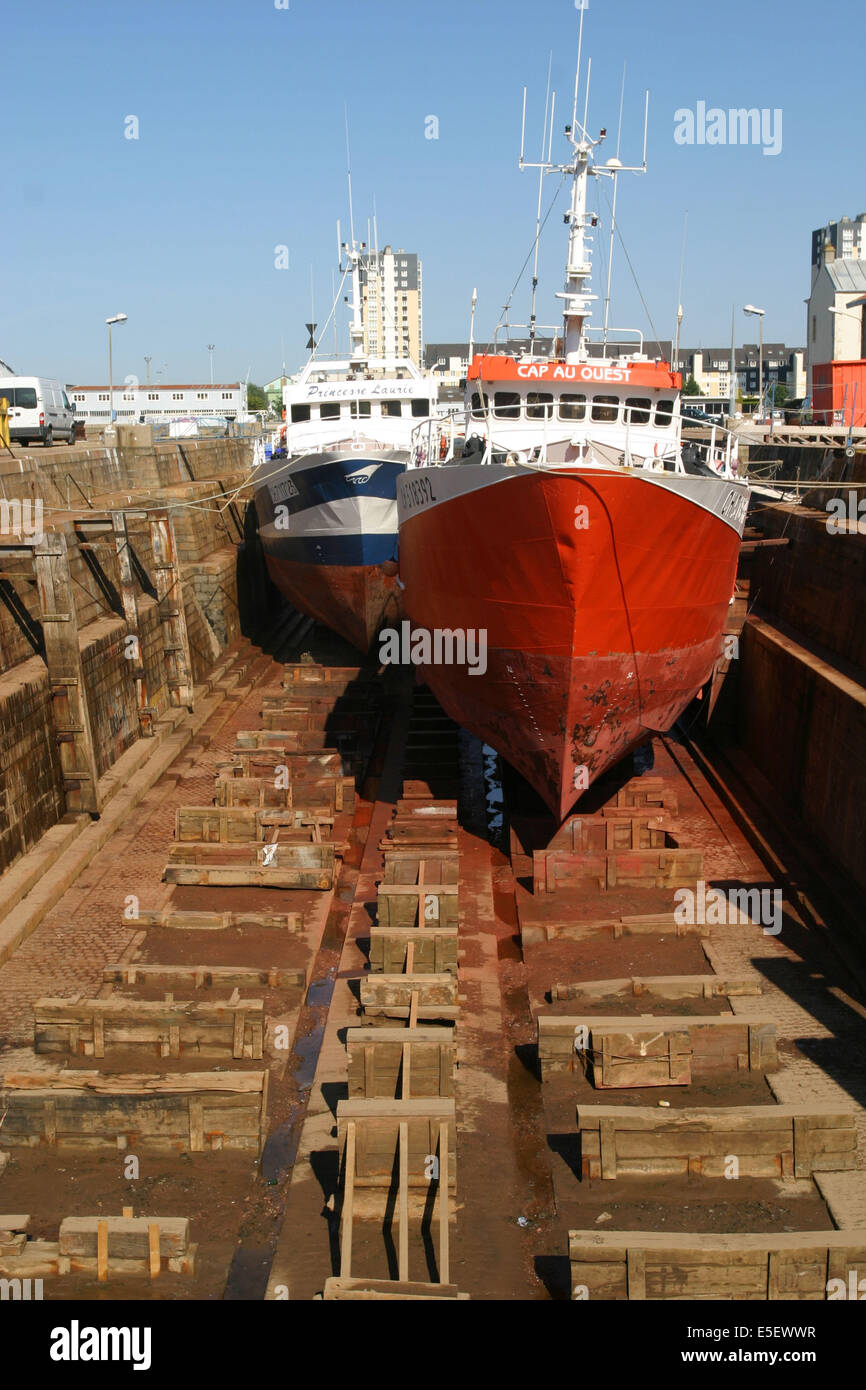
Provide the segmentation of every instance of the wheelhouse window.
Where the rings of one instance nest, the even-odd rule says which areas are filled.
[[[618,419],[620,402],[618,396],[606,395],[594,396],[592,404],[591,417],[594,422],[613,423]]]
[[[311,408],[309,404],[296,404],[291,406],[291,419],[293,423],[300,423],[309,421],[311,417]]]
[[[387,417],[398,418],[402,416],[402,401],[398,400],[385,400],[382,405],[382,414]]]
[[[520,413],[521,398],[519,393],[506,391],[499,391],[494,394],[494,416],[499,419],[519,419]]]
[[[657,402],[655,410],[655,424],[661,427],[665,427],[671,424],[673,416],[675,401],[670,399],[664,399]]]
[[[429,398],[420,398],[411,400],[411,413],[414,418],[427,418],[430,414],[430,403]]]
[[[362,418],[369,418],[371,415],[371,401],[358,400],[351,402],[351,418],[355,419]]]
[[[627,412],[626,419],[631,425],[641,425],[649,423],[651,411],[651,399],[630,397],[625,402]]]
[[[549,393],[530,392],[527,396],[527,418],[535,420],[547,418],[552,420],[554,411],[553,395]]]
[[[584,420],[586,415],[586,398],[585,394],[563,393],[559,399],[559,411],[560,419],[566,421],[575,421]]]
[[[471,417],[475,420],[482,420],[486,419],[488,401],[486,397],[482,398],[481,394],[476,392],[472,394],[471,401]]]
[[[320,410],[320,419],[336,419],[340,418],[341,412],[341,404],[338,402],[322,402]]]

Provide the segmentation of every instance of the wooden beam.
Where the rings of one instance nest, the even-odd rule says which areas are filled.
[[[52,712],[62,774],[66,811],[100,814],[101,802],[92,720],[79,641],[79,632],[66,538],[63,532],[47,532],[33,550],[47,668],[52,700]]]
[[[111,520],[118,563],[121,601],[127,630],[127,640],[132,639],[135,649],[129,657],[130,672],[134,683],[140,735],[144,737],[154,736],[153,712],[149,706],[147,674],[144,664],[137,591],[133,569],[131,549],[126,514],[123,510],[112,510]]]
[[[444,1122],[440,1122],[439,1133],[439,1168],[438,1191],[439,1219],[439,1283],[450,1284],[449,1187],[448,1125]]]
[[[409,1281],[409,1231],[408,1198],[409,1130],[407,1121],[400,1121],[399,1128],[399,1245],[398,1272],[400,1281]]]
[[[351,1277],[352,1251],[352,1236],[354,1209],[355,1161],[356,1155],[356,1123],[350,1120],[347,1127],[343,1190],[340,1278],[347,1278]]]
[[[169,509],[149,514],[151,541],[153,554],[155,586],[162,629],[167,682],[172,705],[193,709],[194,699],[193,672],[176,541],[172,517]]]

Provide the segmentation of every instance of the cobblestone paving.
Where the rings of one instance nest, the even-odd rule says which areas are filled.
[[[41,996],[95,995],[101,986],[104,965],[116,961],[132,939],[136,923],[123,921],[124,901],[130,895],[137,895],[142,911],[159,908],[168,900],[171,889],[161,882],[178,806],[212,803],[215,764],[227,758],[241,729],[258,727],[262,694],[278,692],[282,668],[273,662],[273,670],[242,699],[233,702],[234,709],[225,723],[226,704],[219,706],[197,737],[218,730],[207,749],[185,748],[178,761],[134,809],[129,818],[0,971],[0,1068],[11,1070],[12,1057],[7,1058],[6,1048],[25,1049],[32,1040],[32,1002]],[[28,1069],[33,1067],[34,1053],[14,1052],[16,1068],[26,1056]],[[184,771],[191,757],[195,759],[194,770]]]

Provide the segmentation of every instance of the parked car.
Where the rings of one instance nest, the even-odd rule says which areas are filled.
[[[47,447],[52,445],[57,437],[73,443],[75,437],[73,408],[61,384],[55,380],[30,376],[0,376],[0,397],[6,397],[9,409],[9,433],[12,442],[26,445],[38,439]]]
[[[786,400],[783,407],[784,423],[797,425],[813,423],[812,419],[810,398]]]
[[[711,425],[720,425],[724,424],[725,417],[720,415],[710,415],[696,406],[683,404],[681,407],[681,414],[684,419],[688,420],[692,420]]]

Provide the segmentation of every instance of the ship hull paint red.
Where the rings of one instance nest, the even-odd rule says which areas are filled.
[[[279,555],[266,553],[268,573],[275,586],[300,611],[315,619],[343,637],[365,654],[369,651],[381,627],[398,624],[401,619],[395,565],[318,565],[289,561]]]
[[[468,476],[473,466],[409,471],[403,483],[426,474],[433,505],[401,506],[400,561],[404,610],[416,627],[487,630],[487,671],[477,675],[458,665],[425,666],[421,672],[449,715],[490,744],[518,769],[559,817],[563,819],[581,791],[653,731],[668,730],[709,677],[719,653],[736,571],[743,522],[732,525],[694,501],[696,479],[688,479],[689,497],[623,470],[552,474],[487,466],[490,485]],[[705,496],[719,503],[725,483],[708,478]]]

